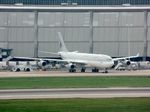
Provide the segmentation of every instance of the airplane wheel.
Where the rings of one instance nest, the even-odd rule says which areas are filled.
[[[92,69],[92,72],[95,72],[95,69]]]
[[[72,72],[76,72],[76,69],[70,69],[69,72],[74,73]]]
[[[91,72],[99,72],[99,69],[95,68],[91,70],[93,71]]]
[[[81,72],[85,72],[85,68],[84,70],[82,67]]]
[[[72,72],[71,68],[70,70],[69,68],[69,72]]]
[[[107,69],[102,73],[108,73]]]
[[[16,72],[20,72],[21,71],[19,67],[18,69],[17,67]]]
[[[99,69],[96,69],[96,72],[99,72]]]
[[[106,73],[108,73],[108,71],[103,72]]]

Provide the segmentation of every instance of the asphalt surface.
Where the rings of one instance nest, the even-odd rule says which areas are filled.
[[[70,73],[67,71],[40,71],[24,72],[12,72],[4,71],[6,72],[2,71],[0,73],[0,78],[5,77],[69,77],[74,76],[72,77],[78,76],[76,77],[83,76],[150,76],[150,70],[145,70],[129,71],[121,71],[109,70],[109,73],[102,73],[101,71],[98,73],[85,72],[85,73],[78,72],[74,73]]]
[[[0,90],[0,99],[33,99],[50,98],[106,98],[123,97],[150,97],[150,88],[71,88],[69,89],[24,89],[6,90]]]

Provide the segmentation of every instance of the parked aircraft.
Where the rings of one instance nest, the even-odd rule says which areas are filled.
[[[121,64],[125,66],[129,66],[130,65],[134,67],[134,69],[136,65],[137,66],[137,64],[135,64],[135,62],[130,61],[130,58],[135,58],[139,56],[139,54],[138,54],[135,56],[124,57],[120,58],[116,58],[112,59],[110,56],[102,54],[97,54],[81,53],[77,52],[79,51],[69,52],[65,45],[64,40],[63,42],[63,38],[60,32],[58,32],[58,34],[60,42],[60,52],[58,52],[58,54],[62,59],[62,61],[67,62],[66,66],[69,70],[69,72],[75,72],[77,67],[80,67],[81,68],[81,72],[85,72],[85,69],[89,67],[92,68],[92,72],[98,72],[100,68],[105,70],[104,73],[107,73],[107,69],[112,67],[117,60],[118,64],[117,66]],[[114,68],[117,69],[117,67]]]
[[[116,58],[113,59],[115,63],[116,63],[114,68],[116,69],[114,70],[127,70],[125,69],[132,70],[137,70],[138,68],[138,63],[134,61],[131,61],[132,58],[136,58],[139,57],[139,53],[135,56],[130,56],[126,57]]]

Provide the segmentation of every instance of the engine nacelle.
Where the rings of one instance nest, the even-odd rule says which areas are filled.
[[[20,72],[21,70],[21,68],[17,67],[13,67],[12,70],[14,72]]]
[[[122,63],[123,66],[129,66],[131,64],[130,60],[123,59],[125,60],[121,60],[117,63]]]
[[[41,61],[37,62],[37,65],[41,67],[45,67],[47,64],[47,62],[45,61]]]
[[[132,63],[128,60],[125,60],[124,63],[128,66]]]
[[[65,66],[69,69],[75,69],[76,67],[77,66],[71,63],[69,64],[68,64]]]
[[[25,67],[24,70],[25,72],[29,72],[32,71],[30,67]]]

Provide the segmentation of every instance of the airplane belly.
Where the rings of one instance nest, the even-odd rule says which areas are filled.
[[[87,64],[87,67],[91,67],[102,68],[102,69],[105,68],[111,68],[113,66],[113,62],[95,62],[97,63],[93,62],[91,62]]]

